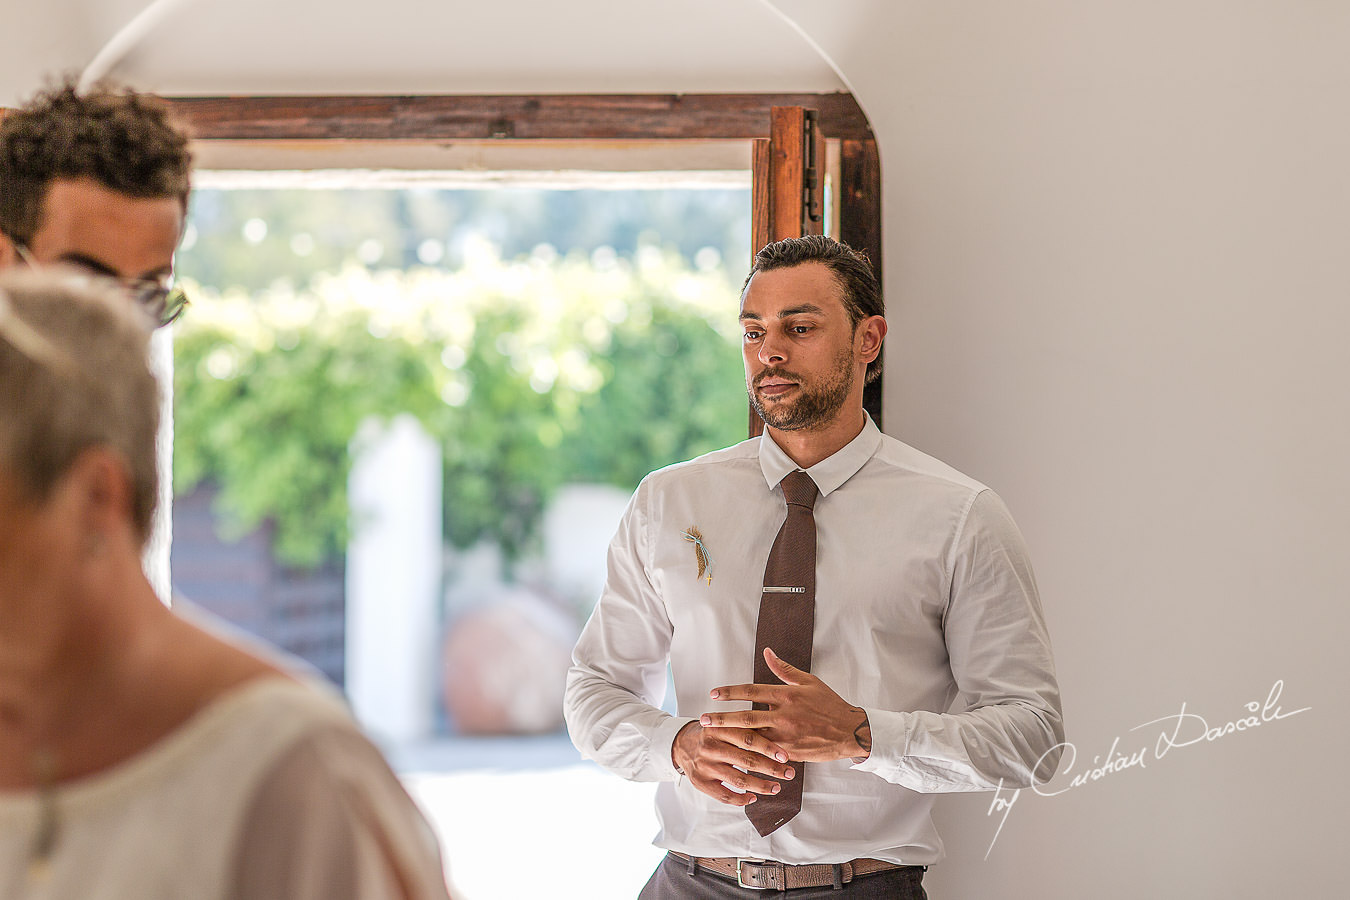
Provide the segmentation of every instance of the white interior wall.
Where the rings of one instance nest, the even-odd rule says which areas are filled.
[[[859,2],[834,5],[780,1],[838,62],[878,133],[883,167],[887,295],[892,323],[886,381],[887,429],[988,482],[1004,494],[1030,541],[1055,644],[1076,766],[1050,786],[1056,791],[1118,744],[1125,757],[1144,749],[1145,768],[1133,767],[1053,797],[1020,796],[986,861],[1000,818],[988,795],[957,798],[940,809],[951,858],[929,875],[935,897],[1336,896],[1346,790],[1335,773],[1349,734],[1338,694],[1345,683],[1346,584],[1350,582],[1347,363],[1350,120],[1343,113],[1350,86],[1350,7],[1338,3],[1224,2]],[[1217,726],[1241,717],[1282,678],[1284,712],[1311,705],[1307,713],[1156,756],[1158,735],[1179,722],[1134,727],[1185,710]],[[841,11],[860,27],[839,28]]]
[[[13,106],[44,84],[50,75],[72,70],[79,71],[92,59],[102,42],[100,35],[90,33],[82,13],[87,0],[47,0],[47,2],[23,4],[22,10],[16,9],[18,3],[6,3],[0,23],[0,106]]]
[[[341,0],[324,3],[288,0],[50,0],[68,11],[51,23],[75,22],[99,41],[75,59],[83,64],[124,28],[140,37],[99,62],[98,71],[162,93],[189,95],[296,93],[587,93],[759,91],[825,91],[841,89],[837,77],[787,21],[761,0],[684,0],[676,6],[615,0],[436,2],[425,0]],[[36,73],[51,69],[51,57],[17,39],[9,49],[17,55],[3,70],[15,84],[37,83]],[[0,104],[20,97],[7,82],[0,91]]]
[[[1350,734],[1337,700],[1348,670],[1341,648],[1350,544],[1346,362],[1350,128],[1343,110],[1350,87],[1350,6],[1332,2],[1272,0],[1041,0],[981,4],[923,0],[774,0],[839,66],[842,80],[763,2],[648,4],[503,2],[490,5],[335,2],[197,0],[113,71],[146,87],[171,92],[830,90],[847,82],[871,117],[882,151],[887,289],[892,321],[886,388],[888,430],[993,485],[1006,497],[1030,542],[1056,647],[1077,774],[1121,738],[1120,751],[1154,747],[1159,726],[1133,727],[1186,709],[1217,725],[1242,716],[1282,678],[1284,711],[1312,706],[1299,716],[1187,748],[1053,798],[1021,796],[986,861],[997,823],[986,794],[950,799],[941,809],[951,859],[928,876],[933,897],[1089,897],[1332,896],[1345,795],[1335,766]],[[61,30],[82,3],[60,1],[33,13],[33,42],[1,36],[0,103],[26,95],[49,70],[91,58],[99,42]]]

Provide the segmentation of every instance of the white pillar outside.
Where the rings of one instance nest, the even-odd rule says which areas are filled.
[[[433,730],[442,556],[442,452],[413,416],[404,414],[385,425],[373,420],[365,422],[352,444],[353,462],[348,491],[352,530],[346,566],[346,689],[357,718],[375,737],[387,741],[415,740],[429,735]]]
[[[170,557],[172,534],[172,504],[173,498],[172,475],[174,425],[173,420],[173,386],[174,365],[172,328],[163,328],[155,332],[150,343],[150,367],[160,384],[160,422],[156,443],[158,483],[158,499],[150,536],[143,551],[142,562],[146,577],[163,603],[171,605],[171,584]]]

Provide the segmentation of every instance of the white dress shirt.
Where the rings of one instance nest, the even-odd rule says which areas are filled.
[[[712,687],[750,683],[766,557],[786,513],[778,482],[797,466],[767,435],[652,473],[637,487],[609,549],[607,583],[575,649],[564,705],[569,732],[583,755],[630,780],[657,781],[658,847],[698,856],[767,858],[790,863],[840,862],[863,856],[922,866],[942,858],[942,846],[930,816],[934,792],[986,790],[1049,780],[1064,732],[1049,639],[1021,535],[1002,502],[990,489],[883,433],[868,419],[861,434],[841,450],[807,470],[817,485],[817,589],[812,671],[850,704],[866,709],[873,745],[865,762],[806,763],[802,812],[778,830],[761,838],[740,808],[719,803],[682,778],[671,761],[675,733],[703,712],[749,707],[709,699]],[[684,535],[696,527],[712,560],[710,574],[699,578],[695,544]],[[670,663],[679,714],[661,711]]]

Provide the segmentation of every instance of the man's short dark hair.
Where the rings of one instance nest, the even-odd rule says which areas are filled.
[[[742,299],[751,279],[758,272],[792,267],[811,262],[821,263],[830,269],[841,289],[841,299],[855,331],[861,321],[868,316],[884,316],[885,310],[880,285],[866,254],[831,238],[819,235],[808,235],[797,238],[791,238],[768,244],[757,253],[742,288]],[[881,375],[883,356],[879,354],[866,369],[865,383],[871,383]]]
[[[82,90],[70,80],[40,93],[21,108],[9,111],[0,121],[0,231],[18,243],[27,244],[40,229],[43,203],[54,179],[90,178],[109,189],[138,199],[179,198],[186,212],[190,181],[191,158],[186,132],[172,121],[167,106],[155,96],[105,84]]]

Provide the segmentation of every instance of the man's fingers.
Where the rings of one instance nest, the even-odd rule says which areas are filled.
[[[731,750],[730,754],[723,757],[730,763],[757,772],[782,778],[792,776],[784,774],[785,765],[788,761],[788,754],[784,749],[768,739],[761,733],[752,729],[740,728],[716,728],[711,735],[724,742]]]
[[[725,804],[737,806],[745,806],[754,801],[757,795],[772,795],[781,791],[781,784],[773,779],[762,777],[735,765],[709,762],[699,767],[698,778],[690,778],[695,787]],[[790,774],[782,777],[790,778]]]
[[[740,685],[721,686],[714,688],[710,691],[710,697],[715,700],[725,701],[751,699],[746,694],[763,686],[742,684]]]
[[[764,657],[771,671],[787,684],[805,684],[810,682],[813,677],[810,673],[796,667],[778,657],[771,648],[766,647],[764,651]]]
[[[691,779],[691,783],[699,790],[721,803],[733,806],[744,807],[756,801],[758,795],[750,791],[739,792],[730,788],[723,782],[715,778],[701,778],[697,779]]]
[[[794,767],[786,764],[787,756],[783,749],[753,730],[741,728],[706,728],[693,721],[682,728],[676,737],[672,749],[672,762],[681,769],[694,787],[723,804],[742,807],[754,802],[757,794],[773,795],[781,789],[777,779],[793,778]]]
[[[749,730],[742,735],[743,741],[740,745],[750,750],[783,763],[787,762],[789,757],[785,749],[770,740],[761,732],[754,730]],[[789,768],[786,775],[782,769],[771,773],[783,778],[792,778],[791,770]]]
[[[773,783],[759,777],[790,778],[792,770],[785,750],[755,731],[741,728],[706,728],[699,727],[696,758],[706,777],[713,775],[739,788],[753,790],[760,793],[768,792]]]
[[[776,692],[783,686],[779,685],[753,684],[741,684],[715,688],[709,693],[712,699],[720,701],[749,701],[773,706],[778,699]]]
[[[699,720],[702,727],[737,728],[749,730],[771,726],[773,718],[771,711],[755,710],[730,710],[732,711],[703,713]]]
[[[695,786],[716,800],[727,805],[743,807],[755,802],[757,795],[749,792],[739,793],[728,788],[720,782],[713,781],[703,784],[695,783]]]
[[[764,762],[773,761],[785,764],[789,758],[785,749],[767,738],[758,729],[772,726],[774,720],[771,713],[756,711],[741,711],[726,713],[707,713],[700,717],[700,725],[705,729],[717,729],[716,737],[729,744],[751,751]],[[783,777],[779,769],[765,769],[755,766],[756,770]]]
[[[715,700],[725,701],[738,700],[748,700],[753,702],[771,704],[778,699],[777,691],[782,685],[755,683],[715,687],[710,692],[710,697]],[[777,656],[771,649],[766,647],[764,651],[764,657],[772,673],[777,676],[784,685],[808,685],[816,683],[820,680],[811,673],[796,667]]]
[[[728,765],[709,766],[705,776],[716,780],[734,791],[768,795],[778,793],[780,789],[780,782]]]

